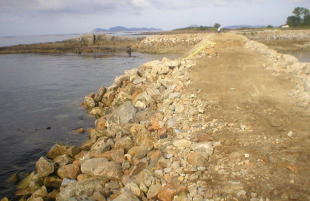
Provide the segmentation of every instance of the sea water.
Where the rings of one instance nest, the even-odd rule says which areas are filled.
[[[94,127],[95,118],[87,114],[85,110],[81,106],[84,97],[91,92],[95,92],[102,86],[110,86],[113,82],[116,76],[123,74],[125,70],[138,67],[147,61],[151,61],[157,59],[161,59],[164,55],[152,55],[146,54],[132,53],[132,58],[125,54],[86,54],[82,55],[74,54],[49,55],[35,54],[16,54],[0,55],[0,173],[0,198],[7,196],[13,198],[14,190],[13,186],[7,185],[4,181],[14,173],[23,174],[34,170],[36,161],[42,156],[46,154],[53,144],[60,142],[72,145],[79,145],[88,139],[87,134],[80,134],[74,131],[81,127],[85,128],[90,127]],[[177,55],[165,55],[171,58],[177,57]]]

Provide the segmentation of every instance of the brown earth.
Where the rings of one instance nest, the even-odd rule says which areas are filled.
[[[301,108],[297,106],[296,99],[288,94],[294,88],[294,84],[287,74],[281,73],[277,76],[273,76],[271,72],[264,69],[262,64],[272,65],[271,61],[265,56],[244,47],[245,41],[241,36],[229,34],[222,34],[211,37],[215,43],[219,56],[211,58],[201,58],[191,72],[192,85],[189,89],[193,92],[200,91],[200,97],[208,103],[205,113],[207,113],[209,123],[207,128],[210,139],[215,142],[219,142],[208,168],[209,173],[208,177],[210,195],[214,194],[227,196],[227,200],[232,200],[232,194],[243,194],[242,188],[248,193],[239,200],[250,200],[250,198],[260,198],[274,200],[309,200],[310,190],[310,116]]]

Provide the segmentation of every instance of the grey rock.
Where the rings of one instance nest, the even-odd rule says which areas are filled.
[[[153,184],[155,185],[151,185],[147,193],[147,198],[150,199],[151,199],[157,196],[162,187],[162,186],[158,184]]]
[[[139,200],[134,194],[130,193],[126,193],[128,192],[124,193],[123,193],[120,195],[115,199],[113,200],[116,201],[139,201]]]
[[[96,154],[100,154],[110,150],[111,148],[111,147],[108,143],[104,142],[106,141],[106,138],[105,137],[101,137],[101,138],[97,140],[97,142],[93,144],[90,150],[91,153]]]
[[[108,120],[109,123],[117,123],[124,124],[129,122],[129,121],[134,119],[137,112],[137,108],[130,102],[132,101],[128,101],[126,102],[114,110],[109,119]]]
[[[197,143],[192,145],[191,148],[195,151],[202,152],[207,154],[207,156],[211,156],[212,155],[214,150],[213,149],[212,143],[210,142],[200,142],[202,143]]]
[[[122,168],[120,164],[113,162],[109,162],[107,159],[103,158],[92,158],[87,160],[81,165],[81,169],[82,173],[87,174],[93,176],[103,176],[110,179],[120,179],[122,175]]]

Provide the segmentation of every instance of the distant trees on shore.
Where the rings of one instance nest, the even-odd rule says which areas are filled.
[[[289,16],[287,19],[286,23],[291,27],[309,26],[310,28],[310,14],[309,9],[302,7],[296,7],[293,11],[294,16]]]

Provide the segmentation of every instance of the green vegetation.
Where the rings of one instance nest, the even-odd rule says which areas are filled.
[[[296,7],[292,13],[295,15],[293,16],[289,16],[287,19],[286,23],[291,27],[310,27],[310,14],[309,9],[301,7]]]
[[[221,25],[219,23],[215,23],[213,27],[216,29],[220,28]]]

